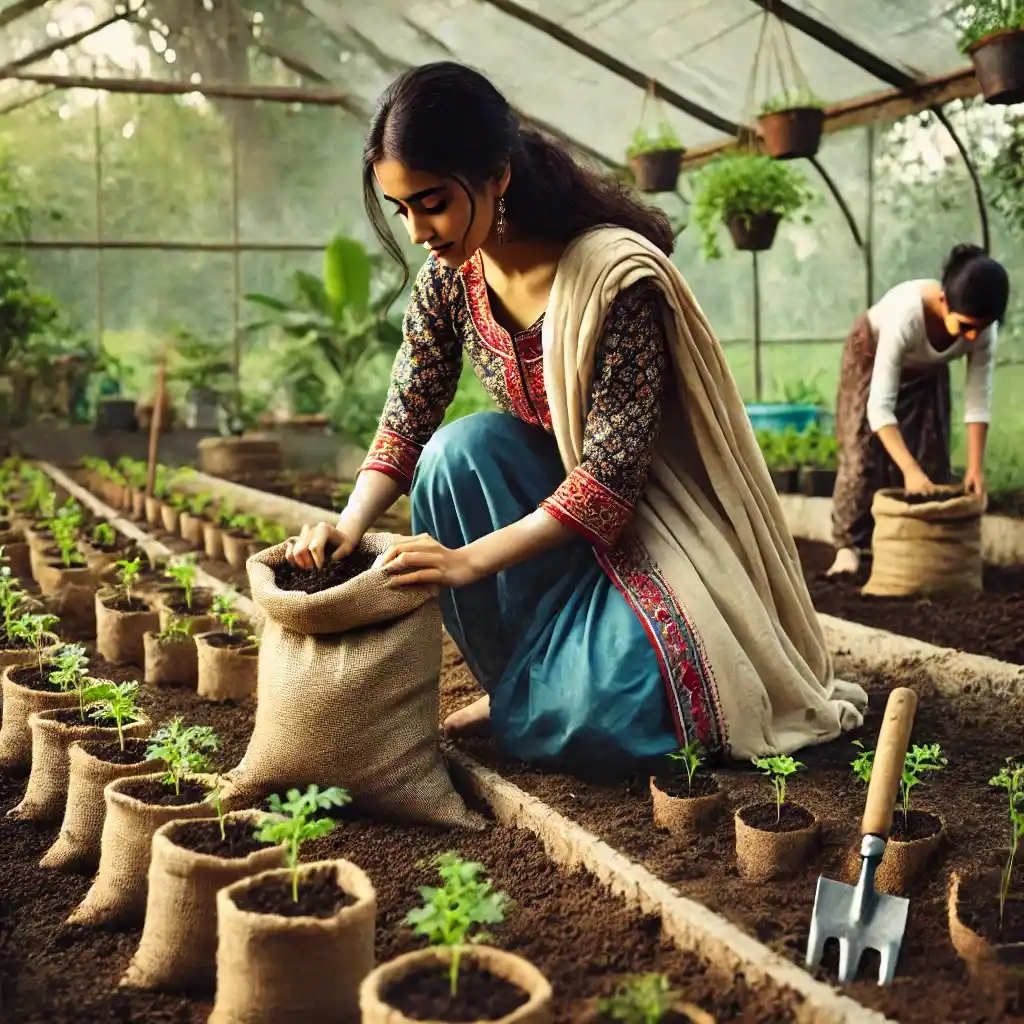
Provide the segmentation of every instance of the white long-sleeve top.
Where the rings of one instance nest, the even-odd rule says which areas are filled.
[[[902,283],[889,291],[869,310],[868,316],[878,340],[867,405],[867,419],[872,432],[898,423],[895,412],[901,374],[904,369],[923,369],[951,362],[963,356],[967,359],[964,422],[990,423],[997,332],[995,323],[982,331],[973,343],[961,338],[943,351],[934,350],[927,337],[922,291],[936,282],[917,280]]]

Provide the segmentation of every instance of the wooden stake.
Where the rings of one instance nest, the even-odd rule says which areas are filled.
[[[150,429],[147,482],[145,491],[146,497],[153,497],[158,459],[159,442],[163,419],[165,402],[165,384],[167,355],[165,348],[161,354],[157,367],[154,404]]]

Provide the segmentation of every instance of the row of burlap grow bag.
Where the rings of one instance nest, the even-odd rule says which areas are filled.
[[[37,712],[72,707],[78,702],[74,693],[64,691],[49,679],[53,665],[44,660],[44,656],[37,655],[24,665],[9,665],[2,670],[2,718],[0,722],[0,770],[7,772],[21,772],[30,768],[32,759],[32,736],[29,722],[31,715]],[[55,650],[58,642],[55,636],[46,636],[48,650]]]
[[[469,810],[452,783],[439,743],[439,682],[443,630],[436,586],[390,587],[386,571],[372,564],[398,537],[372,533],[346,559],[329,561],[322,570],[303,570],[285,561],[286,543],[253,555],[247,564],[251,595],[265,616],[258,663],[257,701],[254,729],[242,764],[231,775],[228,791],[239,804],[310,784],[343,787],[365,811],[393,820],[472,828],[483,828],[482,818]]]
[[[95,581],[92,572],[84,562],[80,565],[68,565],[62,560],[60,551],[55,548],[46,548],[41,552],[35,568],[35,578],[41,593],[48,601],[50,609],[61,618],[63,636],[69,637],[86,638],[94,636],[96,627],[95,608]]]
[[[70,748],[74,742],[95,740],[118,741],[118,731],[115,723],[92,719],[89,706],[83,709],[75,706],[31,714],[29,721],[32,739],[31,769],[24,797],[18,805],[8,812],[8,817],[43,822],[60,822],[65,814],[70,778]],[[123,725],[122,732],[126,739],[146,738],[152,723],[144,714],[138,721]]]
[[[896,597],[979,592],[983,586],[981,527],[987,499],[951,488],[944,488],[934,494],[909,494],[899,489],[884,489],[876,492],[872,506],[874,522],[871,575],[862,592],[867,596]]]

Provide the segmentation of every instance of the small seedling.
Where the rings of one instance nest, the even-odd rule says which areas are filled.
[[[663,974],[654,972],[629,977],[617,988],[613,996],[598,1001],[597,1010],[603,1017],[626,1024],[659,1024],[678,1004],[680,993],[672,988],[668,978]]]
[[[268,804],[273,815],[285,815],[283,820],[262,822],[255,836],[261,842],[274,844],[287,843],[286,859],[291,872],[293,902],[298,902],[298,862],[301,845],[306,841],[326,835],[336,827],[336,822],[329,818],[312,818],[318,811],[343,806],[351,802],[351,797],[346,790],[334,786],[321,792],[316,785],[310,785],[304,794],[297,789],[288,790],[284,801],[277,793],[269,797]]]
[[[922,776],[925,772],[941,770],[947,766],[948,760],[942,755],[939,744],[915,745],[906,753],[900,783],[900,799],[905,828],[907,826],[909,814],[910,793],[912,789],[923,781]],[[851,765],[854,774],[865,784],[869,783],[873,767],[875,751],[864,749],[861,741],[853,741],[854,745],[862,749]]]
[[[231,503],[225,502],[219,506],[216,515],[216,523],[222,529],[226,530],[231,528],[231,524],[236,515],[234,507]]]
[[[187,506],[190,514],[195,517],[202,517],[212,501],[212,496],[208,493],[200,493],[192,496],[189,500]]]
[[[180,560],[168,566],[164,574],[168,578],[173,579],[182,590],[186,607],[191,611],[193,593],[197,572],[194,557],[184,555]]]
[[[132,590],[139,580],[141,569],[140,558],[135,558],[130,560],[126,559],[119,560],[116,564],[118,580],[126,602],[130,603]]]
[[[683,763],[687,773],[688,787],[688,792],[692,794],[692,782],[694,774],[703,761],[698,752],[701,746],[700,741],[695,738],[677,752],[667,755],[671,760]]]
[[[215,788],[208,794],[207,799],[213,803],[218,822],[222,842],[226,840],[226,831],[222,803],[222,799],[224,784],[220,775],[217,775],[215,782]]]
[[[1001,874],[999,901],[999,935],[1002,935],[1005,908],[1013,878],[1014,861],[1021,840],[1024,836],[1024,764],[1018,763],[1011,758],[1007,765],[1002,768],[998,774],[989,780],[989,784],[1003,789],[1007,791],[1010,823],[1010,849],[1007,861]]]
[[[255,524],[257,537],[260,542],[270,545],[276,545],[281,543],[287,539],[288,532],[281,524],[262,519],[258,519]]]
[[[175,617],[169,620],[165,628],[155,636],[159,643],[170,643],[183,641],[191,637],[194,623],[189,618]]]
[[[783,754],[764,758],[753,758],[753,764],[760,769],[769,777],[775,791],[777,810],[777,821],[781,821],[781,808],[785,802],[788,777],[806,766],[802,762],[798,762],[788,755]]]
[[[10,623],[8,629],[9,635],[14,639],[19,639],[36,650],[40,675],[43,671],[43,644],[49,630],[60,622],[59,618],[53,615],[36,613],[29,613],[21,616]]]
[[[99,523],[94,529],[92,535],[92,541],[96,544],[102,547],[113,547],[116,542],[116,534],[113,528],[107,523]]]
[[[233,634],[235,626],[241,617],[238,613],[234,611],[235,601],[233,597],[228,595],[218,594],[213,599],[211,608],[213,613],[221,624],[225,626],[229,634]]]
[[[90,694],[94,708],[91,717],[97,720],[114,719],[120,748],[124,752],[125,744],[123,729],[124,724],[139,721],[141,717],[136,701],[139,684],[136,680],[118,683],[108,680],[95,680],[96,690]]]
[[[180,795],[180,781],[186,773],[201,772],[209,766],[208,752],[216,751],[219,741],[214,731],[208,726],[184,726],[182,717],[178,717],[162,727],[152,738],[147,749],[147,758],[162,760],[169,768],[163,779],[165,785],[174,786],[176,794]]]
[[[236,532],[246,536],[251,535],[255,530],[255,525],[256,521],[254,517],[245,513],[239,513],[232,516],[227,526],[232,532]]]
[[[457,994],[460,949],[464,944],[484,942],[491,937],[485,932],[473,932],[478,926],[498,924],[503,921],[507,898],[504,893],[492,891],[492,882],[484,876],[485,868],[483,864],[463,860],[456,852],[440,854],[435,860],[444,885],[437,887],[421,887],[420,892],[424,906],[411,909],[405,921],[413,927],[415,933],[426,937],[432,946],[446,947],[451,950],[449,977],[451,995]]]

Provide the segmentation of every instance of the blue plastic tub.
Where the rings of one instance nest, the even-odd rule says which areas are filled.
[[[815,406],[784,403],[755,403],[744,406],[754,429],[781,432],[790,427],[801,433],[810,426],[819,424],[822,410]]]

